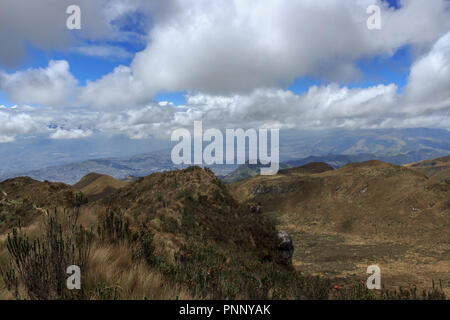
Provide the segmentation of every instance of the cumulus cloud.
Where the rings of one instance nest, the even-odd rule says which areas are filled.
[[[301,76],[314,76],[336,80],[346,80],[359,75],[354,65],[358,59],[378,55],[392,55],[400,46],[411,45],[420,47],[432,44],[450,25],[449,3],[445,1],[402,1],[402,7],[397,10],[389,8],[386,3],[377,2],[382,8],[383,28],[378,31],[368,30],[366,9],[374,0],[346,1],[327,0],[321,1],[298,1],[294,0],[278,1],[267,0],[255,1],[182,1],[185,10],[181,10],[168,21],[152,28],[147,49],[137,54],[132,64],[132,70],[136,79],[141,81],[151,93],[156,90],[177,91],[199,91],[214,94],[240,93],[263,87],[286,86]]]
[[[424,1],[402,1],[400,9],[389,8],[386,2],[376,1],[382,9],[382,30],[373,31],[366,27],[367,16],[366,9],[374,0],[275,1],[267,0],[256,1],[228,0],[209,1],[205,0],[189,0],[185,1],[167,1],[165,6],[159,5],[148,6],[139,1],[132,6],[136,12],[144,12],[154,20],[149,32],[147,47],[136,55],[129,67],[122,66],[97,81],[89,82],[82,95],[84,103],[104,107],[116,107],[126,101],[128,106],[136,106],[151,100],[156,93],[162,91],[176,91],[199,92],[218,95],[244,94],[260,88],[286,87],[297,78],[312,76],[328,81],[343,82],[361,78],[362,74],[355,65],[358,59],[382,55],[388,57],[402,46],[410,45],[418,51],[425,50],[450,27],[450,15],[449,4],[446,0]],[[115,11],[119,14],[131,6],[129,1],[124,1],[121,6],[116,4]],[[111,95],[106,88],[111,84],[117,90]],[[156,12],[161,12],[164,18],[157,18]]]
[[[93,132],[90,130],[74,129],[64,130],[66,129],[57,128],[55,132],[50,135],[51,140],[52,139],[59,139],[63,140],[70,139],[77,139],[86,138],[92,135]]]
[[[104,108],[108,109],[115,108],[125,108],[131,105],[138,105],[150,100],[144,93],[141,83],[135,80],[130,68],[125,66],[120,66],[115,68],[113,72],[96,81],[88,81],[86,87],[80,92],[79,103],[96,108]]]
[[[397,99],[396,95],[397,87],[393,85],[386,86],[381,85],[365,89],[350,89],[336,85],[331,85],[323,87],[312,86],[304,95],[298,95],[288,90],[274,89],[259,89],[250,94],[227,96],[195,95],[188,98],[188,104],[190,108],[202,110],[202,117],[205,121],[213,123],[221,122],[230,125],[265,127],[294,128],[309,129],[340,128],[375,127],[387,115]]]
[[[60,105],[68,104],[76,89],[78,81],[69,71],[69,65],[65,60],[57,61],[50,60],[47,68],[31,69],[24,71],[20,71],[10,74],[0,73],[0,90],[4,90],[8,95],[9,99],[19,104],[25,104]]]
[[[434,109],[450,109],[450,32],[449,32],[438,40],[430,52],[420,58],[412,65],[406,89],[407,101],[414,105],[425,104]]]
[[[31,116],[25,113],[20,113],[12,112],[7,108],[0,108],[0,123],[3,123],[0,127],[0,143],[10,142],[14,141],[16,136],[33,132],[38,130],[38,124],[33,120]]]

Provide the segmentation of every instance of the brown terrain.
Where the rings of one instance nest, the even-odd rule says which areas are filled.
[[[354,278],[363,280],[367,278],[366,269],[369,265],[379,265],[382,273],[382,284],[387,287],[414,285],[430,288],[432,280],[441,281],[446,292],[450,292],[450,181],[445,178],[448,173],[449,157],[401,167],[378,161],[349,164],[337,170],[326,170],[326,165],[315,164],[309,172],[304,168],[282,170],[277,176],[258,176],[229,185],[232,195],[242,203],[261,202],[263,214],[277,218],[279,228],[287,231],[293,238],[295,249],[293,261],[297,269],[303,272],[337,277],[343,280]]]
[[[121,188],[127,186],[128,182],[116,179],[108,175],[104,175],[96,173],[90,173],[84,177],[77,183],[72,187],[76,190],[81,192],[91,201],[97,200]]]
[[[83,230],[93,233],[94,240],[89,256],[89,269],[86,273],[84,299],[110,299],[114,297],[125,299],[240,298],[258,297],[248,287],[248,279],[265,278],[270,271],[277,270],[288,275],[293,271],[277,263],[276,232],[275,226],[261,216],[252,214],[231,197],[227,188],[211,171],[195,167],[187,169],[153,174],[130,183],[91,173],[74,186],[36,181],[28,178],[11,179],[0,184],[4,202],[15,204],[23,213],[32,212],[22,224],[21,230],[32,239],[45,235],[47,210],[69,208],[64,214],[58,213],[63,219],[74,211],[79,213],[77,220]],[[8,264],[7,235],[19,223],[8,220],[0,234],[0,265]],[[13,298],[0,277],[0,300]],[[91,200],[87,202],[76,203],[76,197],[81,190]],[[212,278],[220,271],[224,273],[223,277]],[[15,215],[10,210],[0,216]],[[206,281],[214,281],[214,286]],[[285,281],[280,287],[286,287]]]
[[[435,181],[450,181],[450,156],[439,158],[437,159],[427,160],[419,162],[406,165],[410,169],[420,172],[426,175],[431,179]]]
[[[186,169],[154,174],[131,182],[124,182],[105,175],[89,174],[73,186],[58,183],[42,182],[22,177],[0,182],[0,262],[5,261],[7,254],[5,246],[6,233],[19,224],[33,237],[40,236],[43,226],[39,219],[48,209],[81,207],[79,222],[87,229],[95,230],[102,225],[101,218],[110,210],[129,220],[131,232],[140,232],[141,225],[151,231],[156,260],[146,257],[148,264],[134,260],[134,246],[120,240],[117,245],[96,237],[89,260],[90,270],[87,275],[88,299],[104,299],[110,297],[112,288],[122,288],[119,298],[141,299],[212,298],[261,298],[267,295],[248,287],[249,283],[272,276],[275,269],[281,277],[276,278],[278,289],[269,290],[269,296],[276,294],[290,298],[324,298],[292,288],[307,288],[303,279],[294,277],[289,268],[279,266],[276,249],[276,229],[288,231],[294,243],[293,267],[303,275],[320,275],[342,286],[367,279],[366,268],[370,265],[377,265],[381,268],[383,285],[387,288],[409,287],[430,288],[432,280],[441,281],[445,292],[450,295],[450,183],[445,177],[446,169],[434,169],[447,165],[444,158],[403,166],[397,166],[377,161],[350,164],[336,170],[324,163],[311,163],[301,167],[282,170],[276,176],[258,176],[225,185],[211,171],[193,167]],[[225,266],[222,276],[214,279],[214,287],[209,288],[210,283],[204,282],[218,266]],[[248,211],[248,204],[261,204],[262,213]],[[77,195],[81,192],[89,199],[88,203],[77,203]],[[0,299],[12,297],[3,289],[0,280]],[[201,274],[194,286],[188,281]],[[327,284],[323,282],[313,285],[324,289]],[[192,260],[183,260],[186,255]],[[172,275],[169,282],[166,274]]]
[[[53,209],[57,207],[68,207],[72,206],[75,200],[73,190],[70,186],[61,183],[43,182],[37,181],[27,177],[21,177],[7,180],[0,183],[0,233],[5,231],[11,228],[11,226],[19,224],[26,225],[42,214],[46,210]]]

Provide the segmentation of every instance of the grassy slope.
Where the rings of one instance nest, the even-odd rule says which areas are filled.
[[[74,197],[73,190],[70,186],[60,183],[43,182],[37,181],[27,177],[21,177],[7,180],[0,183],[0,232],[3,232],[16,225],[20,222],[23,226],[29,224],[45,210],[52,209],[56,207],[66,207],[71,206],[74,201]]]
[[[116,297],[125,299],[194,297],[201,298],[257,298],[282,297],[301,298],[312,294],[303,290],[308,287],[304,282],[315,283],[316,279],[300,279],[293,268],[279,265],[276,249],[276,231],[272,222],[265,218],[249,212],[247,208],[239,205],[230,195],[226,187],[209,170],[193,167],[183,170],[153,174],[126,186],[97,201],[82,207],[80,221],[84,228],[96,230],[98,217],[104,216],[106,209],[130,221],[130,230],[137,235],[143,229],[151,232],[153,238],[154,256],[151,260],[136,258],[136,244],[119,239],[118,243],[95,238],[84,282],[88,298],[97,299]],[[39,236],[43,229],[37,219],[34,225],[25,229],[31,232],[32,237]],[[0,254],[5,260],[4,242],[0,248]],[[164,291],[150,292],[163,284]]]
[[[108,175],[104,175],[96,173],[90,173],[81,179],[77,184],[73,185],[73,187],[75,190],[83,192],[83,194],[87,196],[90,201],[96,200],[115,191],[116,190],[126,186],[129,182],[119,180],[112,177]]]
[[[413,170],[420,172],[424,174],[430,178],[435,181],[450,181],[450,156],[439,158],[437,159],[427,160],[405,165],[407,167]]]
[[[420,269],[426,256],[431,271],[424,274],[426,281],[444,274],[437,269],[444,268],[448,243],[444,236],[436,240],[436,233],[448,235],[448,190],[443,185],[430,183],[422,174],[407,169],[377,162],[346,166],[338,171],[327,171],[317,174],[309,174],[302,170],[290,170],[274,177],[256,177],[231,185],[229,189],[209,171],[194,167],[183,170],[153,174],[117,189],[100,199],[82,207],[79,221],[84,227],[96,229],[98,217],[102,217],[107,209],[122,214],[131,221],[131,230],[138,231],[142,225],[153,234],[154,258],[151,264],[133,258],[133,245],[122,241],[115,244],[95,239],[90,256],[89,265],[84,282],[90,299],[120,298],[125,299],[226,298],[307,298],[330,297],[329,282],[309,277],[302,277],[291,268],[280,266],[277,262],[275,226],[277,219],[279,228],[287,229],[294,238],[296,249],[294,259],[297,267],[304,272],[349,277],[358,265],[394,257],[400,262],[413,263]],[[73,190],[67,185],[36,182],[30,179],[20,178],[0,185],[0,190],[4,190],[15,202],[25,198],[44,206],[51,206],[60,201],[64,202],[64,194]],[[34,219],[25,229],[33,238],[42,234],[42,225],[39,219]],[[249,213],[244,202],[257,200],[263,203],[263,215]],[[3,235],[0,239],[0,261],[6,259]],[[0,283],[0,298],[11,298]],[[96,179],[93,174],[82,187],[95,183]],[[388,268],[399,267],[391,263],[382,266],[383,273]],[[413,243],[420,252],[412,250]],[[421,205],[434,204],[429,208]],[[385,200],[380,207],[380,198]],[[358,273],[365,275],[365,270]]]
[[[294,172],[268,177],[259,176],[229,185],[231,192],[240,202],[261,202],[264,214],[278,219],[279,228],[287,229],[292,235],[297,249],[294,255],[294,261],[298,269],[316,274],[343,276],[364,276],[366,266],[373,264],[380,264],[386,277],[386,285],[407,285],[415,282],[423,286],[429,285],[432,279],[443,279],[448,290],[450,283],[450,235],[450,191],[448,183],[437,182],[429,179],[423,174],[404,167],[396,166],[378,161],[371,161],[363,163],[347,165],[338,170],[308,175]],[[410,271],[410,265],[414,265],[414,272]]]

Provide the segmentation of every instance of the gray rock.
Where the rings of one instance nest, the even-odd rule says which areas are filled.
[[[277,248],[280,255],[280,259],[282,264],[288,265],[292,265],[292,258],[294,250],[294,248],[292,240],[288,233],[285,231],[279,231],[278,234],[278,244]]]

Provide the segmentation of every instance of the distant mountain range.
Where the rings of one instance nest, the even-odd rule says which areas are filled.
[[[338,168],[349,163],[373,160],[379,160],[400,165],[450,155],[450,131],[439,129],[385,129],[381,130],[367,130],[339,131],[335,130],[315,132],[289,131],[282,131],[280,135],[280,168],[286,168],[299,166],[312,162],[325,162],[334,168]],[[129,157],[110,157],[81,161],[75,157],[73,163],[55,165],[31,170],[24,166],[22,171],[16,166],[9,166],[12,160],[7,158],[0,169],[0,181],[19,176],[28,176],[34,179],[42,181],[46,180],[74,184],[86,175],[92,172],[109,175],[117,179],[131,179],[148,175],[152,173],[172,170],[187,167],[173,164],[170,157],[170,148]],[[258,174],[260,167],[252,165],[215,165],[209,167],[216,175],[229,182],[235,181]],[[34,151],[30,151],[30,159],[35,160],[36,156]],[[27,158],[26,154],[20,154],[22,163]]]
[[[8,174],[0,176],[0,181],[19,176],[27,176],[36,180],[42,181],[46,181],[62,182],[73,185],[79,181],[85,176],[92,172],[109,175],[117,179],[125,180],[149,175],[155,172],[162,172],[189,167],[186,165],[174,165],[170,157],[170,150],[162,150],[149,153],[142,154],[126,158],[115,158],[95,159],[74,163],[48,167],[36,170]],[[237,165],[217,165],[209,167],[219,175],[225,175],[236,169]]]
[[[311,156],[304,158],[295,160],[291,160],[280,164],[280,169],[284,169],[297,167],[312,163],[326,163],[336,169],[350,163],[355,163],[373,160],[377,160],[398,165],[402,165],[420,161],[427,159],[433,159],[442,156],[443,153],[428,149],[424,149],[417,151],[412,151],[405,154],[391,155],[380,155],[367,153],[352,155],[335,155],[331,154],[323,156]],[[260,173],[261,164],[248,164],[248,163],[238,167],[236,170],[225,176],[221,177],[222,180],[226,182],[234,182],[255,176]]]

